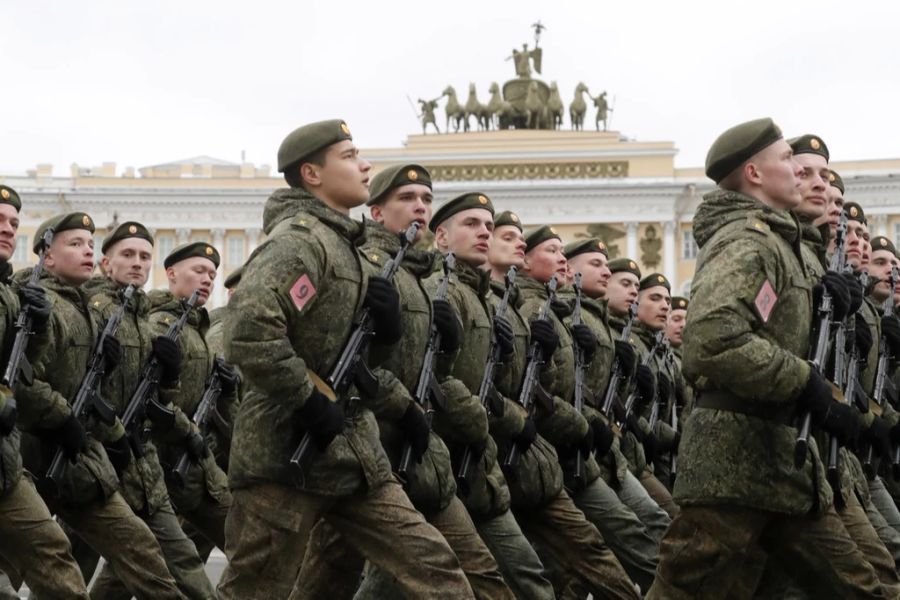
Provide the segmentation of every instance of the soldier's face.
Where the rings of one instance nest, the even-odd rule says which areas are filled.
[[[871,257],[872,247],[870,241],[870,234],[867,225],[863,224],[862,254],[862,258],[860,266],[860,269],[864,269],[868,268],[869,262]]]
[[[626,272],[619,272],[611,275],[607,288],[606,294],[610,311],[617,316],[622,316],[628,313],[631,306],[638,297],[639,278],[632,273]]]
[[[846,254],[848,262],[854,270],[859,270],[863,262],[863,256],[865,228],[861,222],[851,219],[848,223],[846,241]]]
[[[494,229],[488,255],[488,262],[490,267],[498,269],[508,269],[511,265],[521,269],[524,260],[526,245],[524,235],[517,227],[510,225],[504,225]]]
[[[432,215],[433,194],[429,187],[421,184],[407,184],[391,191],[387,199],[379,205],[373,205],[370,212],[373,219],[382,224],[390,231],[398,233],[404,230],[413,222],[417,222],[419,226],[415,242],[420,239],[427,227]]]
[[[890,277],[893,266],[900,267],[900,263],[890,250],[873,250],[869,266],[869,271],[870,277],[877,278],[878,281],[872,289],[872,295],[877,301],[881,302],[885,300],[892,292],[890,284]],[[900,293],[900,280],[895,285],[896,292]]]
[[[153,253],[153,247],[149,241],[139,238],[127,238],[114,244],[101,259],[101,265],[104,271],[112,280],[121,285],[133,284],[137,287],[142,287],[147,281],[152,263]]]
[[[17,238],[16,236],[19,225],[19,217],[18,212],[14,206],[4,203],[0,205],[0,260],[9,262],[15,250]]]
[[[608,265],[608,258],[600,252],[590,252],[577,255],[569,261],[569,266],[573,272],[582,274],[582,290],[588,297],[596,299],[602,298],[606,295],[611,275]]]
[[[666,326],[665,335],[673,347],[677,348],[681,347],[683,340],[683,332],[686,320],[686,310],[682,309],[678,309],[670,312]]]
[[[819,225],[827,221],[830,231],[830,239],[833,242],[839,222],[841,213],[843,209],[844,201],[843,195],[838,187],[829,186],[828,191],[828,204],[825,215],[816,220],[815,224]]]
[[[55,235],[45,258],[45,267],[56,276],[68,284],[79,286],[90,278],[94,268],[94,242],[91,232],[83,229],[75,229],[61,232]]]
[[[666,325],[670,308],[671,299],[669,291],[663,286],[655,286],[646,289],[640,292],[638,298],[640,303],[637,314],[638,320],[651,329],[657,331],[662,330]]]
[[[801,200],[799,176],[801,172],[801,167],[794,158],[790,147],[785,140],[781,139],[770,145],[755,155],[749,162],[753,165],[749,172],[749,179],[758,189],[760,193],[760,199],[776,209],[794,209],[800,204]]]
[[[213,262],[203,257],[196,256],[177,262],[166,270],[170,292],[177,298],[188,299],[195,290],[201,290],[197,305],[203,305],[208,299],[213,287],[213,283],[216,276],[216,268]]]
[[[556,274],[561,284],[567,282],[567,261],[563,252],[563,245],[560,240],[553,238],[539,244],[530,251],[526,253],[523,265],[523,270],[537,281],[544,283],[548,282],[552,276]]]
[[[459,212],[437,227],[435,234],[435,242],[439,250],[444,253],[452,251],[458,260],[462,260],[474,266],[482,266],[487,260],[494,226],[493,221],[493,216],[487,209],[473,208]]]
[[[322,166],[307,162],[300,167],[305,183],[312,194],[333,208],[345,213],[350,209],[365,203],[369,198],[368,187],[371,164],[360,156],[359,151],[352,141],[344,140],[330,146],[325,153]]]
[[[801,167],[799,179],[800,184],[801,202],[795,211],[810,220],[815,220],[824,216],[828,205],[828,190],[831,186],[829,180],[830,172],[826,158],[817,154],[803,153],[794,157]]]

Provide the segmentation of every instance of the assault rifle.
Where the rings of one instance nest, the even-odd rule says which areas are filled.
[[[615,423],[614,416],[614,411],[619,385],[623,376],[621,364],[617,356],[613,361],[612,368],[603,403],[601,410],[610,424]],[[628,343],[630,338],[632,329],[636,318],[639,301],[635,300],[631,305],[629,309],[629,318],[624,327],[621,333],[620,340],[624,342]]]
[[[576,343],[574,347],[575,363],[575,384],[573,402],[574,408],[580,415],[583,411],[585,390],[584,383],[585,358],[583,349]],[[583,324],[582,313],[582,275],[579,271],[575,275],[574,282],[575,300],[572,318],[572,326]],[[585,479],[585,462],[586,458],[578,448],[575,454],[575,465],[573,477],[580,484]]]
[[[626,400],[624,410],[624,418],[620,425],[621,432],[625,433],[629,426],[630,417],[633,415],[636,403],[641,394],[638,389],[634,389],[629,395]],[[653,345],[642,359],[641,364],[649,367],[655,355],[664,341],[664,330],[655,334]]]

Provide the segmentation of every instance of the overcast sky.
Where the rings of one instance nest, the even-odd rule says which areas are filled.
[[[203,154],[238,162],[244,149],[249,162],[275,164],[276,147],[287,132],[305,122],[332,117],[346,118],[359,147],[394,147],[420,129],[406,98],[435,97],[450,83],[464,102],[469,82],[476,83],[481,102],[487,102],[489,84],[515,78],[512,63],[503,61],[513,48],[534,40],[529,24],[543,20],[543,80],[557,82],[567,105],[579,80],[615,99],[612,127],[637,140],[672,140],[678,148],[677,167],[701,166],[710,143],[724,128],[746,119],[772,115],[788,135],[812,132],[824,137],[835,160],[900,157],[900,72],[900,2],[719,1],[567,2],[456,0],[441,2],[355,1],[239,2],[196,0],[114,1],[0,0],[0,174],[20,173],[40,162],[55,164],[57,176],[67,174],[71,162],[90,167],[106,160],[137,167]]]

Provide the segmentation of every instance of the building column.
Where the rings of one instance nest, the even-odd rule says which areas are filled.
[[[190,228],[177,228],[176,231],[176,246],[188,243],[190,238],[191,230]]]
[[[639,224],[635,222],[628,222],[625,224],[626,228],[626,257],[636,261],[639,259],[638,252],[638,230]]]
[[[151,260],[147,281],[143,287],[144,291],[146,292],[154,288],[154,281],[155,255],[154,251],[154,260]],[[155,240],[156,234],[156,228],[148,227],[148,231],[151,237]]]
[[[250,228],[246,229],[247,241],[247,258],[249,258],[249,255],[253,253],[258,246],[259,240],[259,236],[262,231],[258,228]]]
[[[678,283],[676,280],[676,244],[675,240],[676,222],[672,221],[668,221],[663,224],[664,235],[663,244],[663,268],[664,274],[670,283],[674,292],[677,288]]]
[[[224,245],[224,240],[225,230],[220,228],[211,230],[212,238],[212,244],[219,252],[222,259],[222,263],[219,268],[214,283],[213,292],[211,298],[211,303],[212,307],[217,307],[225,304],[224,271],[225,250]]]
[[[883,214],[878,214],[873,217],[874,226],[872,234],[872,237],[879,236],[890,237],[888,231],[888,220],[887,215]]]

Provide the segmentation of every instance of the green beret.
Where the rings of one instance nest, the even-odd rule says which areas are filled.
[[[17,192],[11,187],[4,185],[0,185],[0,203],[12,205],[17,211],[21,211],[21,200]]]
[[[888,238],[884,236],[876,236],[870,240],[873,252],[879,250],[886,250],[890,251],[893,255],[897,256],[897,252],[895,247],[892,241]]]
[[[864,224],[867,224],[866,216],[861,206],[855,202],[846,202],[843,207],[843,212],[847,213],[848,220],[854,220]]]
[[[287,168],[299,162],[315,152],[333,144],[345,140],[352,140],[349,128],[342,119],[332,119],[308,124],[294,130],[284,139],[279,148],[277,156],[278,166],[278,171],[283,173]]]
[[[687,310],[689,304],[689,300],[687,298],[676,296],[671,298],[671,310]]]
[[[551,239],[556,239],[562,242],[562,239],[559,235],[554,227],[546,225],[532,230],[525,235],[526,249],[526,253],[529,252],[542,243]]]
[[[517,228],[522,232],[524,230],[518,215],[511,211],[506,210],[494,216],[494,225],[495,229],[504,226],[513,226]]]
[[[33,250],[35,254],[39,254],[43,238],[46,230],[52,228],[55,235],[64,231],[78,229],[83,229],[93,233],[95,229],[94,223],[90,216],[82,212],[75,212],[53,217],[43,222],[36,231],[34,238]]]
[[[665,276],[659,273],[652,273],[640,280],[639,291],[642,291],[653,287],[662,286],[671,292],[671,287],[669,282]]]
[[[843,180],[837,172],[831,170],[829,177],[829,179],[831,186],[838,188],[843,195],[845,193],[845,189]]]
[[[628,258],[619,258],[609,261],[609,267],[612,274],[620,272],[628,272],[634,274],[639,280],[641,276],[641,272],[636,262]]]
[[[106,254],[109,248],[117,242],[129,238],[139,238],[150,242],[151,246],[154,244],[154,240],[148,229],[140,223],[132,221],[128,221],[120,225],[109,235],[105,238],[101,248],[102,253]]]
[[[243,272],[243,265],[233,271],[225,278],[224,283],[224,287],[227,289],[231,289],[237,286],[242,276]]]
[[[578,255],[588,253],[600,253],[608,257],[608,250],[606,244],[598,238],[589,238],[569,243],[565,246],[563,251],[567,259],[569,260]]]
[[[494,215],[494,208],[490,200],[485,194],[477,192],[473,192],[460,195],[449,201],[435,212],[429,224],[429,229],[434,233],[438,226],[457,213],[470,209],[477,208],[489,211],[492,216]]]
[[[795,155],[802,154],[814,154],[819,155],[825,158],[826,162],[830,160],[829,150],[824,142],[820,137],[810,134],[804,135],[787,140]]]
[[[205,242],[192,242],[177,247],[164,259],[164,267],[167,268],[183,260],[194,257],[201,257],[209,260],[218,268],[220,261],[220,256],[217,250],[211,245]]]
[[[763,118],[740,124],[729,129],[720,135],[713,143],[706,157],[705,168],[706,175],[718,183],[742,164],[757,153],[783,137],[781,131],[771,118]]]
[[[371,181],[369,186],[370,198],[366,205],[371,206],[384,200],[388,192],[399,187],[410,184],[421,184],[433,189],[430,174],[423,166],[416,164],[405,164],[389,167],[379,172]]]

